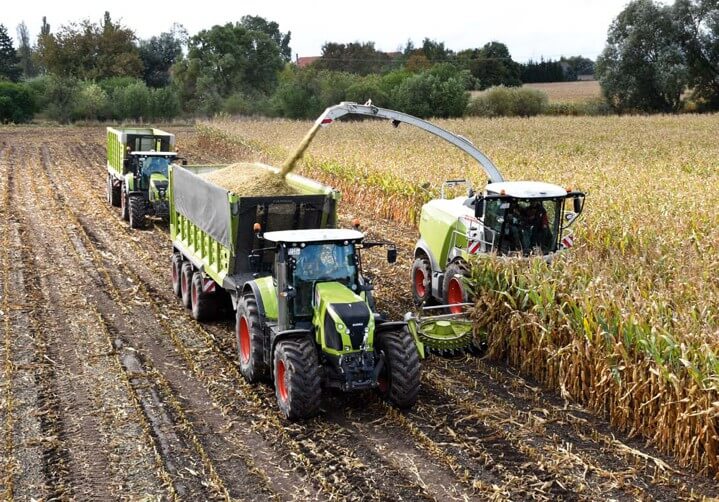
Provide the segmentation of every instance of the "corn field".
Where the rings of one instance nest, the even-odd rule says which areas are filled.
[[[718,116],[682,116],[442,120],[437,124],[469,139],[493,160],[507,180],[541,180],[583,190],[588,194],[585,212],[576,227],[576,247],[547,267],[543,262],[482,261],[476,265],[473,277],[479,298],[474,314],[478,329],[487,330],[491,343],[490,355],[522,370],[526,375],[605,416],[614,427],[645,438],[686,465],[713,476],[718,472],[719,362],[719,127]],[[422,203],[438,195],[442,180],[467,176],[479,188],[487,181],[472,160],[440,140],[402,125],[396,130],[387,122],[364,121],[334,124],[320,132],[306,154],[299,171],[335,186],[343,191],[343,203],[373,217],[387,219],[409,228],[415,225]],[[310,127],[308,122],[245,120],[208,122],[200,126],[201,140],[244,150],[255,157],[279,165]]]

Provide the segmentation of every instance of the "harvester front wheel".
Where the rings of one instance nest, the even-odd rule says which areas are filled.
[[[191,308],[191,286],[192,282],[193,272],[192,264],[186,260],[182,265],[181,270],[180,278],[181,284],[181,294],[182,304],[187,308]]]
[[[120,190],[120,200],[121,214],[121,218],[126,221],[129,219],[129,215],[128,196],[124,189],[124,183],[123,183]]]
[[[171,261],[171,267],[172,289],[176,296],[180,297],[182,296],[181,283],[181,273],[183,262],[183,258],[181,253],[175,252],[177,253],[173,253]]]
[[[203,287],[204,283],[203,276],[199,271],[195,271],[192,277],[191,288],[191,309],[192,317],[198,321],[207,321],[216,315],[216,299],[213,293],[208,293],[204,292]]]
[[[269,376],[269,368],[263,358],[264,342],[264,335],[259,316],[256,299],[253,294],[246,294],[239,301],[236,317],[236,340],[241,373],[248,382],[253,383],[265,379]]]
[[[469,275],[469,271],[467,265],[461,262],[454,262],[446,267],[444,278],[443,287],[443,301],[445,305],[454,305],[469,302],[469,295],[466,280]],[[461,306],[454,306],[447,309],[449,313],[461,313],[465,309]]]
[[[383,366],[378,377],[378,390],[381,396],[395,406],[402,409],[412,407],[417,399],[420,386],[420,364],[419,355],[412,335],[405,329],[400,331],[388,331],[377,334],[375,340],[375,349],[380,356],[384,358]]]
[[[278,342],[274,355],[274,373],[275,391],[279,408],[285,417],[291,420],[309,417],[317,413],[321,403],[321,381],[317,354],[314,342],[309,339],[291,339]]]
[[[431,265],[428,259],[421,255],[420,257],[416,258],[411,269],[412,293],[414,304],[418,306],[425,304],[432,298],[431,275]]]
[[[144,228],[145,224],[145,199],[140,195],[132,195],[128,197],[129,201],[129,219],[130,227],[136,229]]]

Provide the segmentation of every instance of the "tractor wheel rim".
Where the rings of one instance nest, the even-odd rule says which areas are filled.
[[[240,354],[242,363],[248,363],[250,358],[250,343],[249,328],[247,320],[244,316],[240,318],[239,329],[239,336]]]
[[[178,279],[178,268],[176,263],[173,263],[172,266],[172,277],[173,283],[176,283]]]
[[[455,277],[450,280],[448,290],[448,294],[447,296],[449,305],[455,304],[464,303],[464,296],[463,287],[459,279]],[[451,313],[461,313],[463,309],[460,305],[456,305],[449,308]]]
[[[378,377],[377,384],[378,382],[378,388],[381,394],[385,395],[388,392],[389,384],[386,372],[386,370],[383,370]]]
[[[198,304],[198,292],[196,287],[193,283],[193,285],[191,289],[191,297],[193,306]]]
[[[414,281],[415,289],[416,293],[419,298],[424,298],[426,294],[425,275],[424,271],[420,269],[416,269],[414,275]]]
[[[187,290],[187,279],[185,274],[182,274],[181,279],[181,290],[183,294],[186,294]]]
[[[278,392],[280,398],[282,402],[286,402],[288,398],[288,393],[287,386],[285,380],[286,367],[284,361],[278,360],[277,364],[276,373],[276,385]]]

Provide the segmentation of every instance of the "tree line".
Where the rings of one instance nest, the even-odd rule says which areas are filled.
[[[453,52],[443,42],[425,38],[419,46],[410,41],[393,54],[377,50],[373,42],[326,43],[318,60],[302,69],[292,61],[291,33],[282,31],[277,23],[258,16],[244,16],[237,22],[214,26],[190,37],[182,25],[148,39],[138,39],[134,31],[106,13],[101,21],[84,20],[54,29],[44,17],[37,39],[32,40],[24,23],[17,27],[17,50],[5,27],[0,24],[0,122],[23,122],[37,115],[63,122],[78,120],[148,120],[171,119],[180,115],[249,114],[303,118],[315,117],[325,107],[343,100],[367,101],[423,116],[455,117],[470,113],[500,115],[512,103],[535,103],[531,106],[512,105],[515,114],[524,115],[523,110],[547,109],[527,90],[497,92],[469,107],[470,91],[502,87],[510,89],[528,82],[551,82],[573,80],[596,71],[608,104],[615,111],[677,111],[682,109],[711,110],[719,107],[719,8],[716,0],[676,0],[672,6],[649,0],[632,0],[611,25],[605,50],[596,63],[582,56],[517,63],[504,43],[493,41],[477,48]]]

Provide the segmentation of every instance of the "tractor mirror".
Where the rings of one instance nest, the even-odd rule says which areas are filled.
[[[574,211],[577,215],[582,212],[583,204],[583,197],[577,196],[575,196],[573,200],[573,205]]]
[[[391,264],[395,263],[397,260],[397,252],[396,248],[392,247],[387,250],[387,262]]]
[[[484,197],[478,196],[477,196],[475,204],[475,217],[480,218],[484,217],[485,205],[485,201]]]

